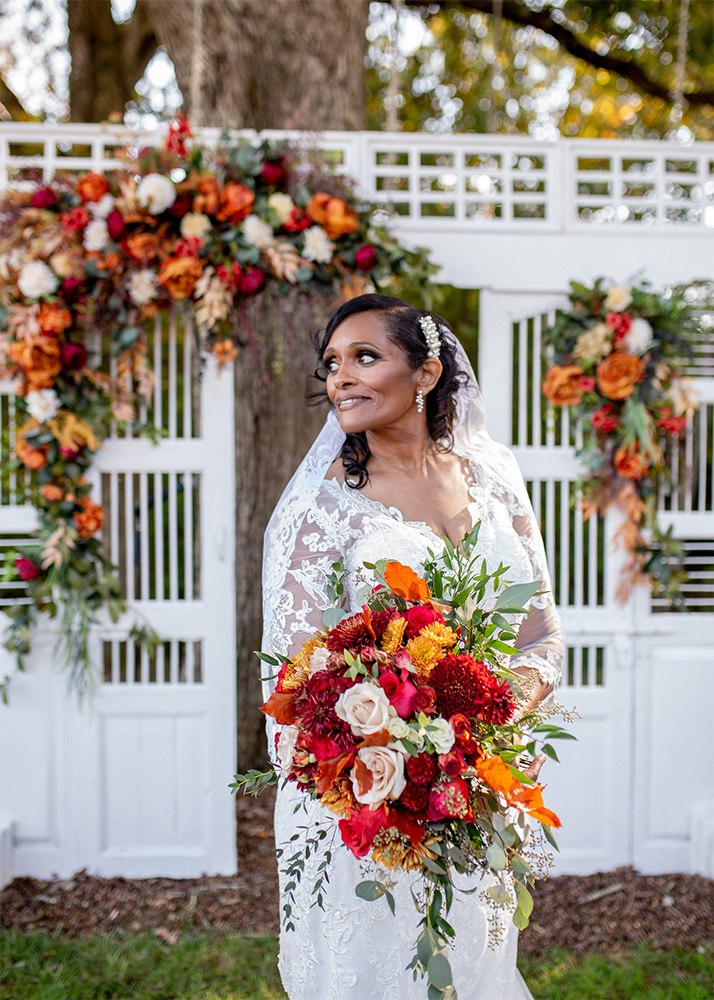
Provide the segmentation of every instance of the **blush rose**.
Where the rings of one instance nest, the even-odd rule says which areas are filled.
[[[374,684],[368,683],[357,683],[341,694],[335,705],[335,713],[350,726],[354,735],[365,736],[376,733],[387,727],[390,717],[388,697],[382,688]]]
[[[387,799],[398,799],[406,786],[406,779],[404,773],[404,757],[401,752],[385,747],[363,747],[358,753],[352,773],[352,783],[353,793],[357,801],[365,805],[379,805]]]

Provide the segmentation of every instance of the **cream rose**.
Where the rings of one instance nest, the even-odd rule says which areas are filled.
[[[181,219],[180,230],[181,234],[185,239],[192,238],[197,238],[203,240],[211,230],[211,222],[208,216],[202,213],[189,212]]]
[[[294,203],[289,195],[279,192],[275,192],[269,196],[268,201],[269,206],[274,210],[280,221],[282,223],[288,220],[294,207]]]
[[[331,654],[330,650],[325,647],[317,647],[309,657],[309,662],[310,674],[315,673],[326,668],[328,660]]]
[[[363,791],[360,790],[360,782],[357,775],[359,769],[356,765],[352,772],[352,787],[356,800],[365,805],[378,805],[388,798],[397,800],[406,786],[406,779],[404,773],[404,757],[402,753],[388,747],[365,747],[358,752],[357,758],[371,774],[371,786]]]
[[[412,734],[412,730],[405,720],[397,716],[390,718],[387,728],[394,740],[410,739]]]
[[[354,735],[365,736],[376,733],[387,727],[390,717],[388,698],[381,687],[370,683],[358,683],[341,694],[335,705],[335,711],[338,717],[349,724]]]
[[[451,724],[446,720],[438,716],[436,719],[430,721],[427,727],[427,736],[435,750],[437,754],[444,754],[449,752],[453,747],[455,740],[455,735]]]
[[[623,286],[610,286],[607,291],[604,306],[605,311],[622,312],[629,306],[632,301],[632,296],[630,290]]]

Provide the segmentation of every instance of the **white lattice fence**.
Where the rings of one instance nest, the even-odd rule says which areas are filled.
[[[196,876],[204,872],[233,872],[236,866],[234,804],[227,787],[235,770],[235,663],[233,434],[233,381],[230,371],[219,373],[211,358],[200,377],[193,329],[177,315],[159,315],[149,336],[149,352],[158,381],[152,404],[139,413],[138,422],[151,424],[160,437],[156,446],[130,426],[120,438],[114,430],[91,469],[93,492],[105,507],[104,550],[115,564],[131,612],[115,626],[106,623],[93,631],[92,652],[99,669],[99,687],[93,704],[79,708],[52,662],[53,631],[44,625],[35,641],[26,672],[13,677],[9,706],[0,707],[0,801],[3,820],[14,823],[13,869],[20,874],[70,874],[82,866],[104,874]],[[2,498],[0,545],[20,545],[34,526],[33,509],[19,502],[12,478]],[[158,631],[162,643],[152,658],[127,635],[136,613]],[[0,412],[12,426],[13,398],[6,384],[0,396]],[[12,671],[10,657],[1,651],[0,673]],[[5,594],[5,600],[23,600],[22,593]]]

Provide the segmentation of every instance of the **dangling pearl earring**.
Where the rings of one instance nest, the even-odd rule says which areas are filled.
[[[423,392],[420,388],[416,394],[416,399],[417,409],[418,413],[422,413],[424,409],[424,396]]]

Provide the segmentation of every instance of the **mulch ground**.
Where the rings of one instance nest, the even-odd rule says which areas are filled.
[[[215,929],[251,934],[276,934],[278,927],[277,882],[272,836],[272,797],[267,790],[258,799],[238,797],[239,874],[232,877],[206,877],[191,879],[153,878],[149,879],[99,878],[81,871],[68,880],[44,881],[26,877],[14,879],[0,894],[0,927],[84,936],[112,931],[122,934],[152,931],[169,942],[188,930]],[[714,882],[701,876],[676,874],[655,876],[639,875],[632,867],[586,876],[559,876],[539,884],[535,892],[535,907],[529,927],[521,934],[520,953],[534,956],[557,945],[579,953],[617,951],[643,941],[662,949],[675,946],[712,949],[714,938]]]

